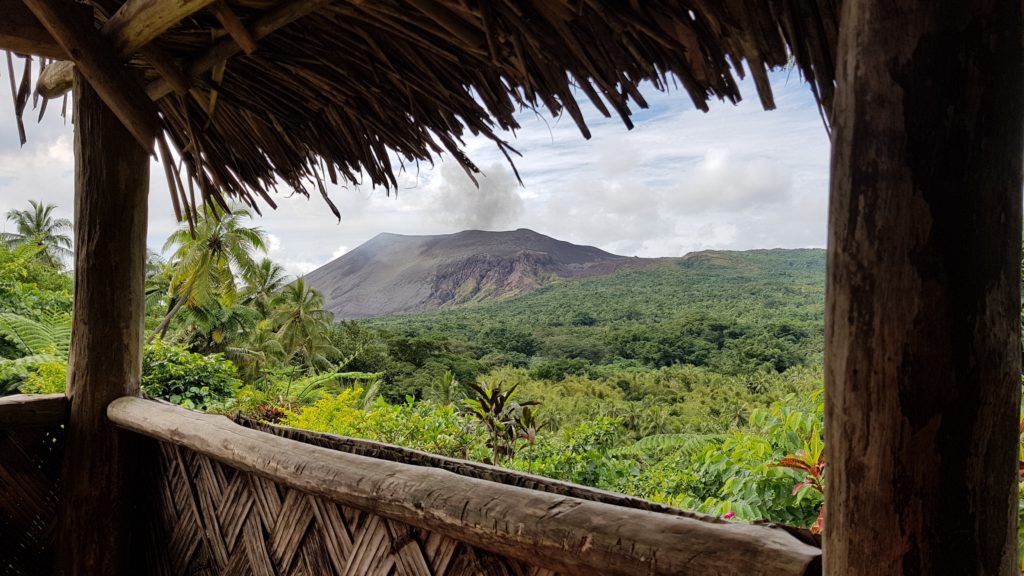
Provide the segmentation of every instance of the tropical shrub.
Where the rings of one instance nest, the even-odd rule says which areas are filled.
[[[233,402],[234,392],[240,385],[234,365],[221,354],[204,355],[190,352],[183,347],[168,344],[158,340],[145,347],[143,359],[142,391],[150,396],[162,398],[185,407],[203,410],[224,409]]]
[[[620,422],[613,418],[599,417],[592,421],[564,429],[557,435],[541,438],[527,450],[521,450],[517,458],[510,463],[512,467],[529,472],[565,481],[619,491],[629,485],[639,470],[635,462],[610,457],[610,452],[623,436],[623,430]]]
[[[411,399],[401,404],[390,404],[379,398],[367,406],[364,400],[365,390],[360,387],[352,387],[333,397],[325,398],[300,411],[288,413],[281,423],[299,428],[396,444],[445,456],[481,460],[486,459],[490,451],[486,446],[486,435],[472,421],[470,417],[449,405],[444,406],[428,403],[418,403]]]
[[[21,393],[30,394],[44,394],[65,393],[67,389],[67,362],[63,360],[51,360],[51,361],[39,363],[34,370],[28,373],[19,389]]]

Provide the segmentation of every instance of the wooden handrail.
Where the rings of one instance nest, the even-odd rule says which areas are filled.
[[[32,395],[20,394],[18,395],[0,396],[0,429],[9,429],[23,427],[35,427],[56,426],[66,423],[69,405],[67,398],[64,394]]]
[[[237,425],[226,417],[193,412],[178,407],[128,396],[111,402],[106,415],[120,428],[184,447],[241,470],[252,473],[288,487],[454,538],[463,542],[567,574],[691,574],[798,575],[821,574],[821,550],[801,542],[781,528],[725,522],[712,517],[681,517],[583,500],[461,476],[442,470],[374,459],[297,442]]]

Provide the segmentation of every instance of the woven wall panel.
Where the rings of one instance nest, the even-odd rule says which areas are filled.
[[[291,489],[219,463],[181,447],[161,443],[159,494],[150,526],[146,557],[147,573],[162,575],[351,576],[467,576],[471,575],[522,576],[556,576],[553,572],[468,546],[457,541]]]
[[[59,475],[62,453],[61,428],[23,428],[15,430],[0,430],[0,574],[13,576],[46,575],[51,574],[53,546],[55,541],[59,493]]]

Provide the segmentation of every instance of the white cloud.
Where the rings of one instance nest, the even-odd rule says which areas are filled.
[[[281,242],[279,237],[275,234],[271,233],[267,233],[265,245],[269,254],[273,255],[281,251]]]
[[[336,249],[335,249],[331,256],[332,260],[340,257],[349,251],[351,249],[345,245],[341,245]]]
[[[628,255],[675,256],[695,249],[824,246],[828,179],[828,142],[808,88],[780,74],[772,76],[778,110],[762,112],[750,81],[740,85],[749,99],[737,106],[718,103],[708,115],[693,109],[684,91],[647,94],[651,109],[634,111],[635,130],[626,131],[617,118],[603,119],[589,103],[580,103],[594,137],[586,142],[568,118],[555,120],[527,111],[519,115],[522,128],[511,143],[525,155],[515,161],[525,186],[520,188],[503,157],[484,138],[467,139],[469,155],[485,173],[477,189],[450,158],[431,165],[409,166],[399,177],[398,197],[365,187],[332,187],[330,191],[343,216],[339,224],[318,197],[278,196],[279,210],[266,209],[258,224],[273,236],[268,241],[275,257],[292,273],[305,273],[382,232],[409,234],[451,233],[465,228],[502,229],[528,227],[556,237]],[[72,126],[59,117],[59,102],[52,102],[43,123],[34,124],[34,114],[26,114],[29,144],[19,148],[10,97],[0,88],[0,212],[25,205],[29,198],[59,204],[59,216],[73,216]],[[176,226],[161,167],[151,164],[149,245],[157,248]]]
[[[302,276],[318,268],[322,263],[317,263],[305,261],[283,261],[281,264],[289,276]]]

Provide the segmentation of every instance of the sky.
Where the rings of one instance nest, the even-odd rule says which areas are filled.
[[[484,173],[478,189],[451,158],[401,174],[398,195],[387,196],[382,188],[333,186],[328,190],[343,215],[339,223],[318,196],[279,195],[277,211],[268,208],[252,223],[267,232],[270,255],[294,275],[308,272],[383,232],[406,234],[443,234],[468,229],[499,230],[526,228],[561,239],[629,256],[679,256],[695,250],[825,246],[829,142],[810,91],[795,71],[772,74],[777,110],[763,112],[751,81],[740,83],[744,99],[739,105],[716,101],[708,114],[695,109],[683,90],[661,93],[647,86],[648,110],[634,109],[635,128],[629,132],[617,117],[606,119],[580,98],[593,138],[585,140],[569,117],[553,118],[545,112],[524,111],[518,116],[522,129],[505,137],[523,156],[514,160],[523,182],[521,186],[501,153],[484,138],[467,140],[467,152]],[[0,93],[0,212],[27,207],[29,198],[58,205],[57,214],[70,218],[73,212],[73,129],[60,115],[60,100],[51,101],[43,121],[36,124],[34,110],[26,113],[28,144],[19,146],[8,79],[2,77]],[[167,236],[176,226],[162,167],[152,164],[148,245],[159,253]]]

